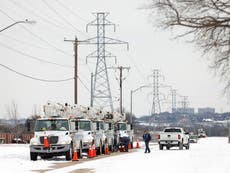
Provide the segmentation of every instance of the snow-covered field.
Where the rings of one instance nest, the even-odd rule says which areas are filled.
[[[85,172],[108,173],[126,172],[143,173],[142,171],[168,173],[207,173],[230,173],[230,145],[226,137],[209,137],[211,138],[200,139],[197,144],[191,144],[190,150],[178,150],[177,148],[169,150],[165,150],[161,151],[158,149],[158,145],[151,145],[151,154],[145,154],[143,145],[140,149],[134,149],[136,151],[114,156],[93,160],[88,160],[84,162],[75,164],[61,168],[53,169],[53,166],[64,163],[69,163],[62,158],[49,160],[30,161],[29,154],[29,146],[22,144],[0,144],[0,164],[1,172],[40,172],[44,170],[49,173],[79,172],[76,170],[85,170]]]

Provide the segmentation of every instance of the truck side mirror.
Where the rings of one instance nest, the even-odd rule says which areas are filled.
[[[109,130],[112,130],[112,123],[109,123]]]
[[[99,130],[99,122],[97,122],[96,125],[96,130]]]
[[[27,118],[26,123],[26,127],[28,132],[32,131],[31,130],[31,124],[29,120]]]
[[[78,121],[75,121],[75,130],[78,130],[79,128]]]

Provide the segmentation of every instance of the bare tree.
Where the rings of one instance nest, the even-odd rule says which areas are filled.
[[[176,34],[176,38],[185,38],[198,46],[208,58],[210,67],[214,70],[214,74],[218,75],[223,83],[225,84],[224,93],[229,96],[230,94],[230,71],[229,67],[230,45],[230,0],[150,0],[150,4],[147,5],[147,8],[151,10],[153,15],[152,16],[153,21],[156,22],[156,26],[165,29],[173,29]]]
[[[18,112],[18,107],[17,103],[13,100],[10,105],[7,106],[7,108],[8,118],[15,121],[17,120],[19,115]]]
[[[10,119],[12,123],[12,127],[10,128],[9,128],[11,132],[12,133],[14,134],[16,138],[18,138],[20,133],[19,130],[19,120],[18,120],[19,118],[18,107],[17,103],[13,100],[10,105],[8,105],[6,109],[7,109],[8,117]]]

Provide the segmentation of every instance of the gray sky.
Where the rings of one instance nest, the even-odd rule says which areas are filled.
[[[35,20],[37,23],[33,25],[25,24],[18,24],[0,33],[0,48],[1,54],[0,63],[24,74],[43,79],[54,80],[64,79],[73,77],[73,45],[68,42],[63,42],[64,38],[71,39],[77,36],[80,41],[89,38],[96,36],[96,32],[95,28],[90,28],[88,33],[85,32],[86,24],[95,19],[91,12],[109,12],[110,14],[107,19],[116,24],[116,33],[109,26],[106,30],[106,36],[129,42],[129,51],[122,45],[109,46],[107,49],[117,56],[117,65],[127,66],[131,67],[130,73],[125,72],[124,91],[123,102],[126,109],[130,111],[130,90],[138,87],[149,82],[149,76],[153,69],[159,69],[164,78],[163,83],[172,86],[181,95],[189,97],[189,106],[196,109],[199,107],[214,107],[219,112],[230,111],[226,100],[222,95],[222,86],[218,79],[213,77],[208,69],[206,60],[201,56],[201,52],[191,44],[185,43],[184,41],[172,40],[173,36],[172,32],[156,30],[150,20],[149,16],[150,12],[145,10],[137,9],[147,1],[133,0],[99,0],[95,1],[85,0],[19,0],[1,0],[0,3],[0,29],[5,27],[16,21],[27,19]],[[0,118],[7,117],[6,108],[14,100],[18,105],[20,117],[27,117],[31,115],[36,106],[38,111],[41,106],[49,100],[64,103],[64,102],[73,103],[73,80],[65,82],[55,83],[42,82],[20,76],[0,66],[0,76],[1,80],[0,91]],[[90,73],[95,71],[95,60],[89,60],[87,65],[85,57],[97,48],[93,46],[79,45],[79,76],[84,86],[79,81],[79,104],[84,105],[89,105],[90,95]],[[134,94],[133,105],[133,112],[137,115],[149,114],[151,110],[151,90],[144,89]],[[119,95],[118,75],[118,71],[109,70],[109,76],[115,109],[120,105],[117,99]],[[63,67],[38,60],[38,58],[47,61],[64,65],[68,65],[68,67]],[[162,104],[162,111],[170,110],[170,104]],[[116,66],[112,60],[108,60],[108,66]],[[167,95],[169,91],[164,88],[161,92]],[[180,101],[179,96],[176,100]]]

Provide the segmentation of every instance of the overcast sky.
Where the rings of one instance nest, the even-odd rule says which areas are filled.
[[[160,83],[172,86],[182,96],[188,96],[189,102],[189,107],[211,107],[216,108],[216,112],[225,112],[230,110],[226,100],[222,95],[222,85],[209,71],[207,62],[201,55],[201,51],[196,48],[192,44],[186,43],[182,40],[173,40],[173,32],[156,30],[151,22],[149,17],[150,11],[138,9],[148,1],[136,0],[93,0],[22,0],[0,0],[0,29],[1,29],[17,21],[28,19],[37,21],[35,25],[25,24],[18,24],[0,33],[0,49],[1,53],[0,64],[4,65],[16,71],[36,78],[50,80],[61,80],[73,77],[73,68],[74,64],[73,49],[73,44],[69,42],[64,42],[64,38],[71,39],[77,36],[79,40],[84,40],[96,36],[96,29],[91,27],[86,34],[86,24],[95,19],[92,12],[109,12],[107,19],[116,24],[116,32],[110,27],[106,28],[106,36],[129,42],[129,50],[127,51],[125,46],[119,45],[113,45],[106,48],[117,56],[117,64],[112,60],[107,59],[108,66],[121,66],[131,67],[130,72],[124,71],[125,80],[123,84],[124,90],[123,103],[128,112],[130,109],[130,90],[150,82],[150,76],[153,69],[159,69],[164,78],[160,79]],[[13,100],[18,104],[18,110],[21,118],[30,116],[33,112],[35,108],[39,111],[40,107],[49,100],[54,102],[69,103],[73,103],[73,80],[56,83],[52,83],[33,80],[19,75],[1,66],[0,67],[0,76],[1,80],[0,89],[0,118],[7,117],[6,107],[10,105]],[[80,105],[89,105],[90,101],[90,73],[95,71],[95,60],[90,59],[86,65],[86,56],[95,50],[97,47],[86,45],[79,45],[79,76],[82,82],[79,82],[79,95],[78,100]],[[133,113],[138,116],[151,113],[151,90],[147,89],[143,89],[133,94]],[[118,96],[119,98],[118,71],[109,70],[109,78],[111,85],[112,94],[115,108],[119,107]],[[162,104],[162,111],[170,111],[170,99]],[[163,88],[160,92],[167,96],[170,91]],[[177,97],[177,107],[181,106],[181,98]],[[55,63],[65,65],[61,66],[55,65]],[[44,61],[53,62],[48,63]]]

